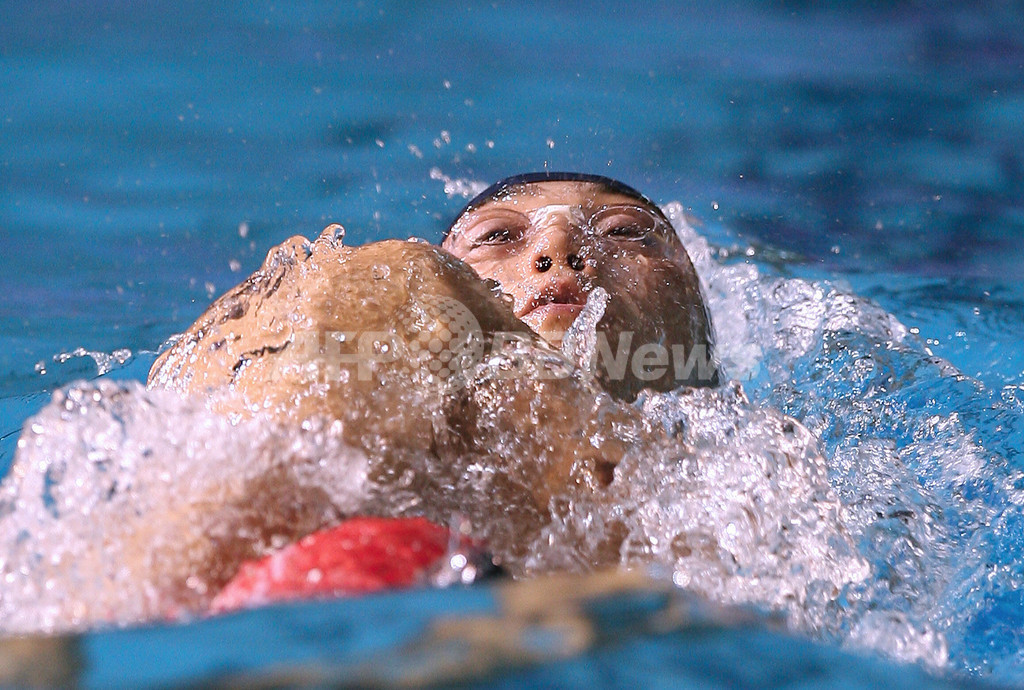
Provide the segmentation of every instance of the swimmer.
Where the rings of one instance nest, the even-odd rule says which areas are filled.
[[[661,210],[643,194],[617,181],[595,175],[549,172],[517,175],[494,184],[471,201],[458,216],[444,237],[442,246],[474,269],[479,276],[495,280],[513,300],[514,314],[556,348],[596,287],[603,287],[611,297],[599,326],[599,379],[616,396],[632,400],[645,385],[664,392],[683,385],[716,386],[719,378],[712,357],[711,327],[693,265],[672,226]]]
[[[457,218],[441,247],[391,240],[355,247],[344,246],[339,226],[328,227],[315,241],[295,237],[273,249],[255,274],[220,298],[153,364],[147,385],[212,398],[211,408],[237,419],[257,417],[283,429],[338,428],[344,444],[365,454],[374,495],[361,513],[426,517],[445,525],[455,513],[463,514],[514,574],[545,525],[558,518],[567,487],[586,488],[596,501],[613,500],[617,464],[630,453],[673,441],[629,404],[646,385],[665,391],[684,383],[714,385],[718,372],[697,367],[680,377],[671,365],[652,378],[648,369],[629,366],[619,372],[599,360],[598,375],[545,376],[543,368],[563,360],[553,351],[593,290],[602,286],[610,297],[599,329],[614,351],[622,343],[633,362],[649,346],[678,347],[710,357],[711,330],[694,269],[665,215],[639,192],[606,178],[565,173],[509,177],[473,201]],[[318,483],[328,476],[315,459],[284,455],[262,470],[252,463],[234,485],[189,485],[160,519],[128,528],[137,535],[125,556],[185,610],[200,608],[236,573],[240,563],[352,516]],[[427,375],[394,354],[420,342],[451,337],[450,322],[436,305],[458,301],[471,316],[488,358],[451,358],[454,379]],[[616,562],[622,535],[612,532],[581,559],[591,564]],[[365,334],[384,334],[370,362],[351,356]],[[502,375],[501,362],[526,361],[522,375]],[[512,303],[501,300],[482,278],[495,279]]]

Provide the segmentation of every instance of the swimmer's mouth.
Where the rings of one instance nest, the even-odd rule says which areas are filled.
[[[574,318],[582,311],[583,305],[564,303],[549,303],[539,306],[533,309],[524,316],[529,316],[535,318],[539,318],[549,316],[570,316]]]
[[[575,318],[582,310],[586,302],[586,297],[581,290],[574,286],[552,291],[545,290],[540,294],[531,299],[525,306],[522,313],[518,315],[520,319],[530,316],[535,317],[541,317],[549,315],[566,315]]]

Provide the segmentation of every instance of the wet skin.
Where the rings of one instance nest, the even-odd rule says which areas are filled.
[[[603,287],[611,296],[599,329],[607,339],[612,354],[624,347],[631,360],[639,347],[652,343],[670,351],[674,344],[688,355],[695,346],[705,348],[710,358],[711,337],[710,326],[693,266],[676,234],[660,212],[640,200],[591,182],[541,181],[514,187],[461,214],[442,246],[474,269],[479,276],[495,280],[512,299],[515,314],[552,345],[558,346],[595,287]],[[629,366],[623,375],[601,370],[602,383],[621,398],[633,398],[645,385],[665,391],[682,384],[715,385],[716,377],[699,378],[696,370],[679,379],[670,363],[663,376],[637,378]]]

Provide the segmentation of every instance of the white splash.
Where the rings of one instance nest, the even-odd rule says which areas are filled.
[[[95,362],[97,369],[97,375],[102,376],[129,362],[133,356],[132,350],[125,348],[120,348],[108,353],[88,350],[83,347],[78,347],[71,351],[57,354],[52,358],[56,363],[63,364],[75,358],[89,357]],[[40,373],[45,373],[45,367],[40,364],[35,369]]]
[[[466,199],[470,199],[489,187],[487,183],[459,178],[453,178],[443,173],[441,169],[437,167],[433,167],[429,172],[430,179],[444,182],[444,192],[449,199],[459,197]]]

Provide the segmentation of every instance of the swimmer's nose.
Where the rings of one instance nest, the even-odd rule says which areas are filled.
[[[582,271],[585,265],[581,257],[573,252],[566,255],[566,265],[574,271]],[[554,262],[548,255],[542,255],[536,258],[534,264],[537,271],[543,273],[549,271]]]
[[[573,272],[579,272],[584,270],[586,263],[580,255],[573,239],[575,234],[571,228],[551,228],[546,235],[545,240],[537,249],[533,258],[533,268],[540,273],[545,273],[554,267],[561,268],[566,268]]]

